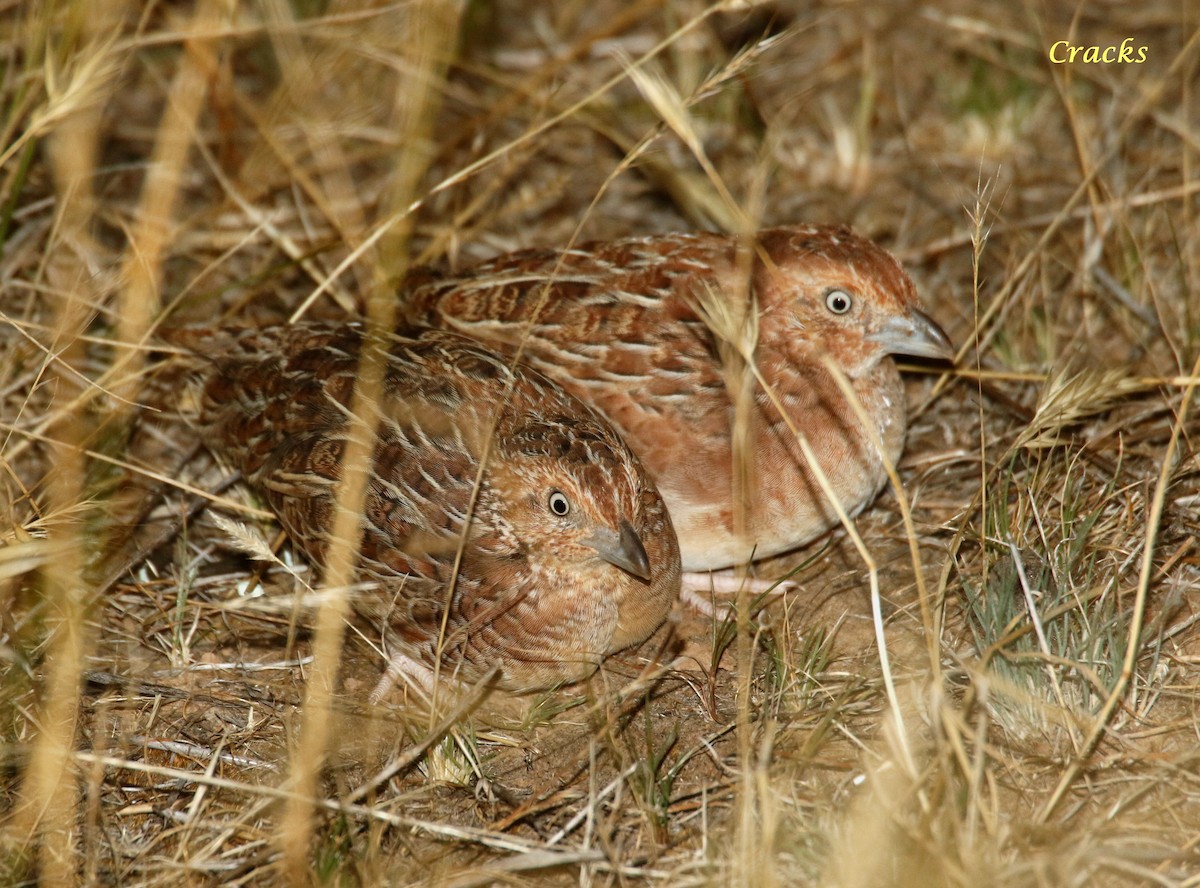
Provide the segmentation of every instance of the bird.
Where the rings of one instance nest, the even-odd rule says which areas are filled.
[[[381,398],[370,405],[379,421],[363,511],[358,577],[366,585],[353,598],[354,612],[382,627],[390,662],[371,699],[376,702],[401,678],[428,693],[443,679],[462,688],[500,669],[497,687],[515,692],[545,689],[587,678],[607,655],[644,641],[663,623],[680,591],[680,557],[670,514],[642,464],[603,418],[542,375],[459,335],[430,331],[418,336],[368,336],[359,323],[303,322],[284,326],[177,331],[169,339],[201,357],[199,428],[210,451],[237,470],[273,511],[291,541],[315,566],[324,566],[345,446],[356,425],[348,408],[362,354],[374,347],[385,361]]]
[[[603,414],[641,458],[665,500],[679,537],[685,582],[718,571],[794,550],[822,535],[840,521],[799,445],[804,437],[844,511],[854,517],[872,502],[887,480],[885,463],[895,464],[902,451],[907,426],[905,394],[893,355],[952,360],[955,353],[946,333],[922,308],[910,276],[889,252],[844,225],[794,225],[761,229],[749,236],[692,232],[583,243],[568,249],[529,249],[505,254],[455,273],[416,267],[398,285],[396,296],[402,325],[455,331],[521,359]],[[754,364],[754,385],[747,391],[734,369],[738,358]],[[868,420],[868,430],[837,381],[840,374],[848,383]],[[735,483],[735,452],[750,454],[750,471]],[[735,433],[745,435],[745,446],[735,447]]]

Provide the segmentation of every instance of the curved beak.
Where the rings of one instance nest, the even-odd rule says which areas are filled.
[[[601,559],[647,581],[651,580],[652,575],[650,562],[642,542],[630,523],[623,518],[619,525],[619,533],[607,528],[598,529],[584,542],[595,550]]]
[[[931,317],[919,309],[913,308],[907,314],[889,318],[879,330],[869,335],[867,339],[882,345],[892,354],[940,359],[954,361],[955,350],[947,335]]]

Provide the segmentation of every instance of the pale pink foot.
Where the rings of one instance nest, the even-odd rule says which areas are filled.
[[[395,653],[391,657],[385,670],[369,697],[369,702],[373,705],[379,703],[401,679],[408,685],[424,696],[431,692],[433,685],[433,673],[425,666],[401,653]]]
[[[751,577],[739,576],[730,569],[717,572],[697,571],[686,571],[682,575],[681,600],[695,611],[707,617],[722,616],[735,607],[737,593],[744,587],[751,596],[758,596],[771,591],[783,592],[790,588],[795,588],[795,584],[786,580],[770,580]]]

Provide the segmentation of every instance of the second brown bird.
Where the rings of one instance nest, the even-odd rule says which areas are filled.
[[[381,690],[402,674],[429,688],[435,672],[456,682],[472,681],[499,665],[502,686],[514,690],[542,688],[586,677],[604,656],[646,639],[663,621],[679,591],[679,552],[668,512],[640,462],[601,417],[536,372],[510,368],[509,361],[458,335],[431,333],[417,339],[394,336],[378,345],[386,367],[375,450],[364,512],[360,570],[369,587],[355,595],[355,609],[382,626],[393,657]],[[172,337],[207,358],[203,413],[207,446],[236,466],[269,503],[290,537],[316,565],[323,565],[345,445],[357,426],[348,408],[364,344],[363,331],[356,325],[303,325]]]
[[[568,251],[524,251],[502,256],[453,276],[417,270],[401,286],[401,312],[408,324],[452,328],[515,355],[518,349],[530,364],[600,411],[615,425],[655,478],[678,531],[684,569],[695,571],[722,568],[797,548],[838,522],[797,441],[804,435],[842,506],[853,516],[871,502],[886,480],[884,461],[898,460],[906,433],[905,393],[891,354],[951,358],[954,353],[944,332],[921,308],[911,280],[891,254],[842,226],[794,226],[764,230],[745,240],[714,234],[680,234],[584,244]],[[751,474],[743,483],[744,533],[737,535],[734,471],[735,389],[740,383],[730,378],[729,342],[714,332],[714,316],[741,318],[749,312],[757,327],[752,356],[762,378],[752,388],[746,439]],[[836,382],[841,371],[871,424],[865,428]]]

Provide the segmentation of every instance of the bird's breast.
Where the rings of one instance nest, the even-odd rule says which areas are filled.
[[[831,375],[815,373],[800,382],[774,387],[771,398],[760,392],[742,435],[735,434],[735,420],[727,419],[720,435],[695,433],[681,449],[675,466],[652,466],[679,535],[684,570],[716,569],[785,552],[809,542],[838,523],[837,513],[824,489],[827,485],[848,515],[854,516],[869,504],[886,481],[885,460],[893,463],[900,457],[906,429],[906,405],[901,380],[890,358],[851,384],[868,424],[867,428]],[[812,469],[800,438],[805,441],[827,483]]]

